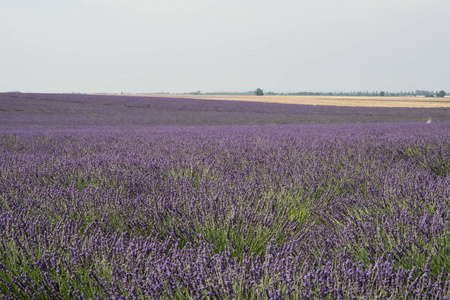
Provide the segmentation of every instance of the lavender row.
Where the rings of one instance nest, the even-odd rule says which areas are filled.
[[[124,298],[299,299],[391,299],[450,298],[450,285],[450,134],[448,122],[422,123],[397,124],[321,125],[144,128],[140,129],[30,130],[0,131],[0,293],[4,299],[31,298],[51,299]]]

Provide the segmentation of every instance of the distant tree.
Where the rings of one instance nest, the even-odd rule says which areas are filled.
[[[264,93],[262,89],[261,88],[257,88],[255,92],[254,91],[255,95],[260,96],[264,95]]]
[[[445,97],[446,93],[444,90],[439,91],[436,95],[437,97],[441,97],[441,98]]]
[[[415,94],[417,95],[430,96],[430,95],[433,96],[432,93],[432,92],[425,90],[416,90]]]
[[[382,90],[379,94],[379,96],[383,97],[384,95],[385,97],[385,92],[383,91]]]

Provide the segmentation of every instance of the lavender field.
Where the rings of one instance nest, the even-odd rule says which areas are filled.
[[[45,128],[53,128],[112,127],[180,126],[229,125],[269,125],[290,124],[333,123],[394,122],[407,122],[416,121],[425,122],[429,117],[434,121],[441,121],[450,120],[450,108],[434,108],[352,107],[301,105],[266,103],[257,103],[233,101],[171,98],[70,94],[44,94],[0,93],[0,124],[2,128],[14,129],[18,127]]]
[[[75,95],[15,94],[0,94],[0,298],[5,299],[450,299],[450,111],[444,109],[360,108],[249,103],[206,100]]]

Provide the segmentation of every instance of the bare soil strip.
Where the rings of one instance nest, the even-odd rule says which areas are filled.
[[[135,95],[127,94],[127,96],[157,97],[180,98],[211,100],[244,101],[249,102],[272,103],[294,104],[313,105],[341,106],[360,107],[386,107],[425,108],[450,107],[450,97],[440,98],[410,97],[368,97],[318,96],[291,96],[269,95],[265,96],[241,95],[198,95],[176,94],[155,94]]]

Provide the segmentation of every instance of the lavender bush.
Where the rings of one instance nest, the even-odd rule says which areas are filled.
[[[0,128],[0,294],[3,299],[381,299],[450,299],[450,121],[423,122],[352,124],[326,124],[261,126],[113,126],[105,121],[105,126],[55,126],[56,114],[46,124],[44,119],[31,125],[19,118],[16,129],[7,124]]]

